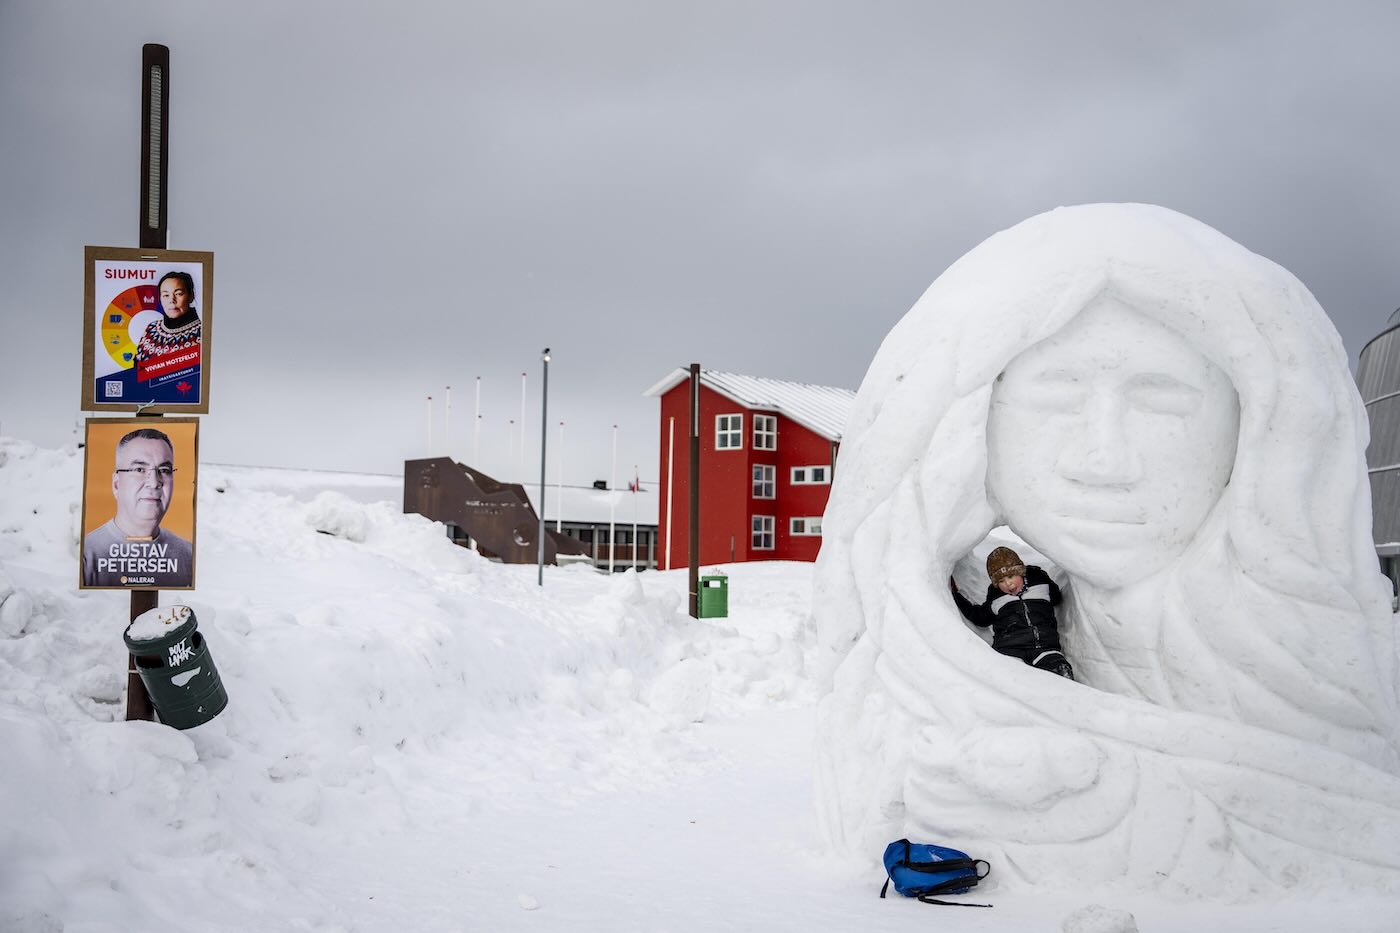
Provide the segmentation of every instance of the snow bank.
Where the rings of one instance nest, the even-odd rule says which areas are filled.
[[[1096,905],[1089,905],[1073,912],[1064,919],[1061,926],[1062,933],[1138,933],[1138,927],[1132,913]]]
[[[1131,889],[1242,896],[1333,886],[1400,887],[1400,760],[1393,624],[1369,535],[1370,504],[1364,457],[1368,425],[1339,338],[1315,300],[1293,276],[1200,223],[1158,207],[1093,205],[1055,210],[988,239],[945,272],[886,338],[859,391],[826,515],[815,606],[832,691],[821,703],[819,788],[826,831],[833,841],[863,851],[902,836],[953,843],[993,862],[993,882],[1009,886],[1100,882]],[[1003,524],[1064,570],[1070,596],[1060,615],[1065,646],[1082,683],[1067,682],[996,654],[968,630],[948,595],[946,580],[995,526]]]
[[[738,600],[730,620],[699,623],[683,614],[684,574],[601,575],[584,568],[548,569],[545,589],[535,586],[535,568],[496,566],[448,541],[443,528],[385,502],[359,502],[335,493],[289,496],[274,491],[277,473],[202,486],[199,503],[200,590],[165,597],[193,608],[230,697],[228,709],[210,723],[186,732],[123,720],[127,595],[76,591],[81,455],[0,441],[0,744],[0,929],[265,929],[265,905],[277,904],[277,929],[348,930],[357,928],[331,878],[315,884],[325,853],[362,849],[425,828],[445,800],[464,812],[537,797],[555,802],[657,786],[707,766],[692,721],[722,719],[755,709],[815,702],[805,670],[815,643],[807,616],[807,566],[730,567]]]

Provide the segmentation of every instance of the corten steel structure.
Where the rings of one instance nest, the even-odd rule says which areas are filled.
[[[507,563],[531,564],[537,562],[540,521],[522,486],[514,483],[503,483],[445,457],[405,461],[404,469],[404,512],[420,514],[446,525],[454,541],[474,547],[485,556]],[[547,529],[544,540],[544,563],[557,563],[558,554],[587,555],[587,549],[577,541]]]
[[[1365,345],[1358,356],[1357,383],[1368,414],[1371,437],[1367,452],[1372,497],[1373,537],[1382,567],[1395,585],[1400,585],[1400,308],[1391,315],[1385,329]]]
[[[852,390],[702,369],[699,390],[700,564],[761,560],[815,560],[821,544],[821,523],[836,465],[836,455],[855,395]],[[660,399],[660,495],[657,561],[662,570],[688,565],[690,532],[688,514],[689,370],[676,369],[643,394]]]

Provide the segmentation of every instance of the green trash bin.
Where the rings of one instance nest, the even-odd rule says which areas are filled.
[[[699,618],[726,618],[728,614],[728,577],[723,575],[700,576],[699,603]]]
[[[188,606],[176,605],[155,608],[142,613],[127,627],[123,637],[161,722],[177,729],[188,729],[208,722],[227,706],[227,695],[202,634],[198,632],[195,612]]]

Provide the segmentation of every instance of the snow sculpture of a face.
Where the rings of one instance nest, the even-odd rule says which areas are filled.
[[[885,339],[855,398],[824,519],[812,607],[833,680],[818,713],[818,811],[831,841],[868,854],[900,836],[951,843],[992,862],[999,883],[1093,883],[1240,896],[1341,880],[1400,890],[1400,725],[1395,628],[1370,535],[1367,421],[1339,336],[1306,288],[1285,270],[1188,217],[1147,205],[1087,205],[1044,213],[988,239],[943,273]],[[1003,523],[1068,573],[1059,629],[1079,683],[1045,673],[993,651],[961,618],[946,587],[950,571]]]
[[[1238,399],[1226,375],[1176,334],[1115,299],[1103,297],[1080,313],[1068,326],[1015,358],[994,385],[988,427],[988,490],[1009,527],[1070,572],[1108,588],[1153,574],[1184,550],[1223,491],[1233,466],[1238,428]]]

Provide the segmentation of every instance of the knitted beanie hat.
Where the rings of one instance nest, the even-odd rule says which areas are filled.
[[[993,585],[1007,577],[1020,575],[1025,576],[1025,567],[1021,559],[1012,549],[1005,547],[997,547],[988,556],[986,565],[988,574]]]

